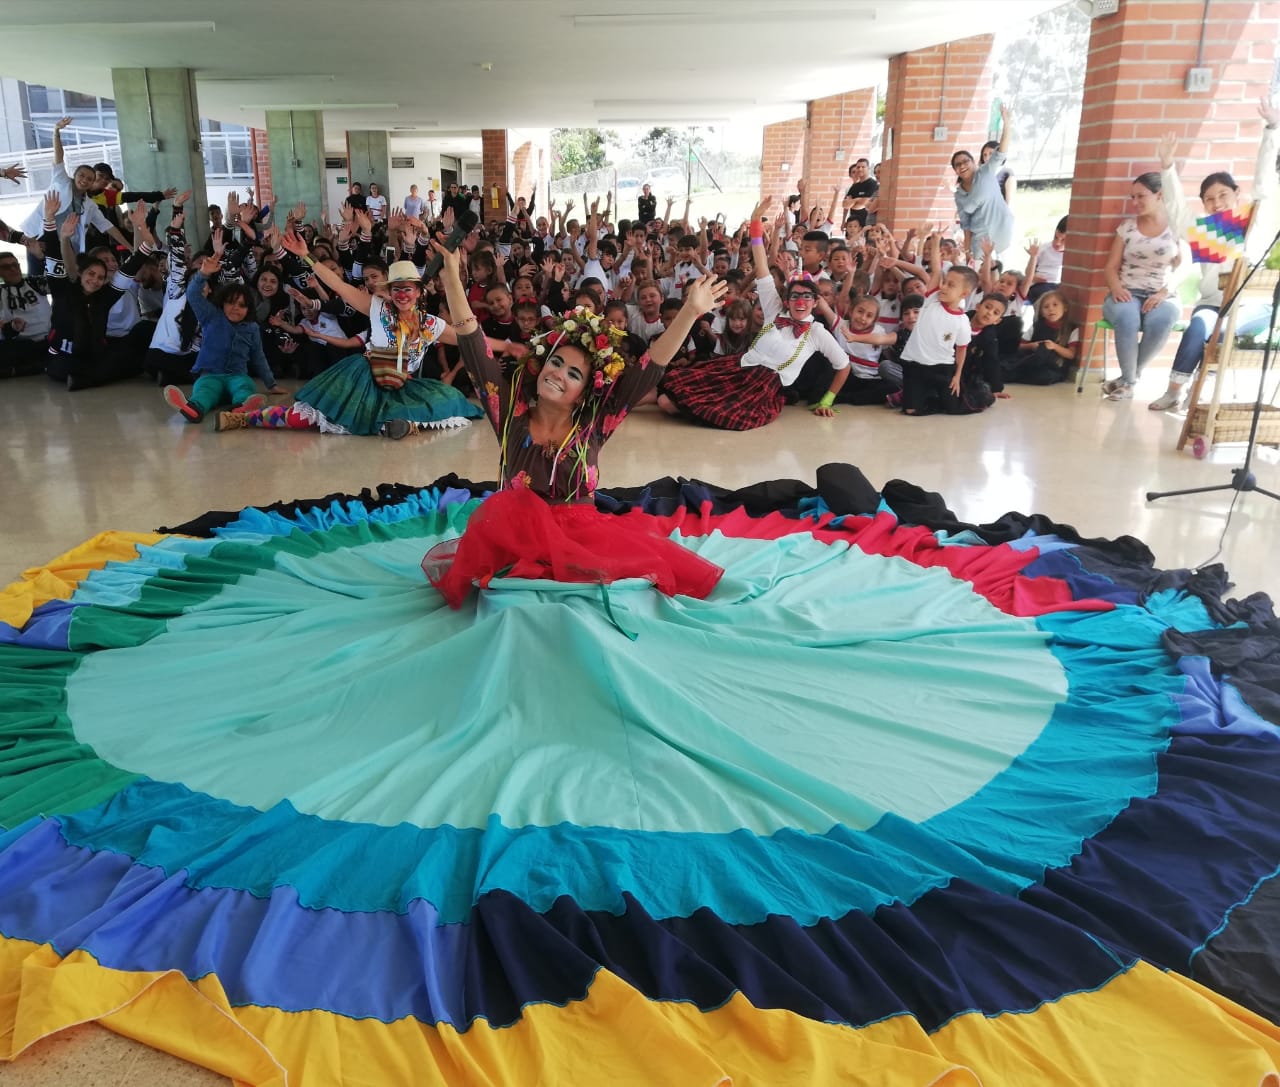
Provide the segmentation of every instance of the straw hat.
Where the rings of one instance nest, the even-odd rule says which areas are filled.
[[[387,284],[410,282],[421,284],[421,276],[417,268],[411,261],[403,260],[395,262],[388,267]]]

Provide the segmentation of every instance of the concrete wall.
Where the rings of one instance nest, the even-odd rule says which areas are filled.
[[[290,209],[300,202],[306,203],[308,218],[318,218],[320,209],[325,205],[327,196],[323,162],[324,158],[323,114],[315,111],[268,111],[266,116],[270,155],[271,180],[277,205],[284,209]],[[276,218],[283,225],[284,211]]]
[[[192,206],[199,207],[207,203],[204,166],[199,143],[200,134],[199,111],[193,72],[189,69],[118,69],[112,71],[113,87],[124,174],[131,188],[144,190],[174,187],[181,191],[190,189]],[[202,216],[193,216],[187,223],[188,236],[197,244],[202,244],[208,227]],[[151,139],[159,140],[159,151],[150,150]]]

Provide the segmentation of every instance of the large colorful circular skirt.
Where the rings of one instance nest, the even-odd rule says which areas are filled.
[[[594,586],[499,578],[456,611],[445,606],[418,568],[427,549],[460,533],[487,489],[455,479],[215,515],[150,535],[105,532],[0,595],[0,1060],[61,1028],[91,1019],[252,1085],[836,1085],[1280,1085],[1280,627],[1265,596],[1227,601],[1222,570],[1159,572],[1138,540],[1089,540],[1040,516],[963,526],[931,495],[897,482],[876,493],[852,467],[831,465],[812,487],[780,480],[734,492],[674,479],[598,497],[601,509],[669,535],[726,570],[707,600],[663,596],[641,580]]]

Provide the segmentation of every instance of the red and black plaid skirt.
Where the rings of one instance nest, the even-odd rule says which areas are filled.
[[[738,355],[729,355],[686,368],[669,369],[659,385],[659,394],[668,396],[682,412],[707,425],[721,429],[744,431],[764,426],[778,417],[785,403],[777,372],[765,366],[740,367]]]

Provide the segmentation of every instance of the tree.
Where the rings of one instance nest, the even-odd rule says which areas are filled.
[[[1091,20],[1073,3],[1043,13],[1027,23],[1022,33],[1000,54],[996,75],[996,92],[1014,109],[1020,138],[1025,140],[1029,152],[1026,157],[1032,171],[1057,127],[1069,110],[1080,105],[1082,97]]]
[[[701,152],[705,146],[704,137],[694,125],[683,130],[667,126],[650,128],[632,144],[632,157],[651,165],[664,165],[685,160],[689,148]],[[706,131],[713,134],[714,128],[707,127]]]
[[[617,139],[616,133],[610,130],[579,128],[557,128],[551,134],[552,166],[552,179],[557,180],[564,177],[600,169],[607,165],[606,142]]]

